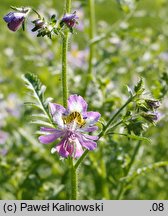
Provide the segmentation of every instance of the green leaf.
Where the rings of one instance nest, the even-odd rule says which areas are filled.
[[[54,126],[54,124],[48,108],[48,104],[52,99],[50,98],[44,99],[44,94],[46,90],[46,86],[42,84],[37,75],[29,73],[28,73],[23,76],[23,80],[25,81],[27,89],[29,89],[32,93],[32,97],[33,101],[31,102],[26,102],[27,105],[33,106],[40,110],[42,113],[40,117],[41,118],[43,116],[47,121],[47,125],[49,122],[50,126]],[[37,116],[38,119],[39,117],[39,116],[35,115]],[[35,122],[38,124],[38,121]],[[43,124],[44,126],[44,121]]]
[[[42,113],[38,114],[32,114],[32,117],[40,119],[47,119],[47,116]]]
[[[132,97],[133,95],[132,89],[128,86],[126,85],[127,90],[130,96]]]
[[[143,82],[142,77],[136,85],[135,84],[134,90],[136,93],[140,93],[143,89]]]
[[[56,19],[56,15],[54,13],[51,17],[51,24],[54,26],[56,24],[57,20]]]
[[[48,127],[52,127],[53,129],[53,125],[45,121],[39,120],[35,120],[30,122],[33,124],[35,124],[42,125]]]

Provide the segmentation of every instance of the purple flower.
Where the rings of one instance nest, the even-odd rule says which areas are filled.
[[[47,144],[52,142],[61,137],[61,141],[52,150],[52,152],[58,152],[62,157],[66,157],[70,156],[75,158],[80,157],[83,153],[83,148],[90,150],[94,150],[97,146],[95,141],[98,140],[98,136],[93,136],[84,133],[87,132],[92,132],[98,129],[94,124],[97,122],[100,117],[100,113],[96,112],[87,112],[87,104],[84,99],[80,96],[76,95],[71,95],[68,99],[68,105],[66,110],[63,106],[53,103],[49,104],[51,114],[54,122],[58,125],[58,129],[42,127],[41,130],[44,134],[39,137],[39,141],[44,144]]]
[[[74,13],[70,14],[65,14],[62,19],[60,23],[61,27],[64,23],[68,26],[66,27],[72,28],[76,25],[74,24],[78,24],[77,23],[78,16],[76,14],[76,10]]]
[[[19,29],[19,28],[23,23],[27,14],[28,10],[24,11],[26,12],[18,12],[20,11],[14,12],[10,12],[6,15],[3,17],[4,21],[8,24],[8,28],[12,31],[15,31]]]

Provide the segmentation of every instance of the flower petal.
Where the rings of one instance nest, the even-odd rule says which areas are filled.
[[[64,128],[64,123],[62,117],[62,116],[66,111],[66,109],[62,106],[58,104],[53,103],[49,103],[50,111],[53,117],[53,120],[57,123],[60,128]]]
[[[82,135],[78,137],[80,144],[84,147],[89,150],[93,150],[97,147],[97,143],[84,137],[83,135]]]
[[[8,28],[13,31],[15,31],[20,27],[24,20],[24,18],[23,18],[19,20],[14,20],[8,23]]]
[[[78,139],[76,138],[73,139],[69,138],[67,136],[63,138],[60,143],[56,146],[54,150],[52,148],[52,152],[57,151],[60,156],[64,157],[68,157],[70,154],[70,156],[75,158],[79,157],[83,154],[83,150],[81,145]]]
[[[8,23],[11,22],[14,17],[14,12],[9,12],[8,14],[3,17],[4,21]]]
[[[68,99],[68,112],[70,113],[75,112],[75,111],[80,113],[84,115],[85,115],[85,114],[87,110],[87,104],[86,102],[82,97],[75,94],[76,95],[71,95]]]
[[[98,140],[99,137],[98,136],[94,136],[85,134],[82,135],[87,139],[94,140]]]
[[[79,158],[83,153],[83,150],[81,144],[77,138],[76,137],[75,148],[74,152],[75,150],[74,155],[75,158]]]
[[[85,125],[87,126],[80,129],[78,129],[78,131],[82,131],[83,133],[83,131],[88,132],[92,132],[98,130],[98,127],[96,126],[91,126]]]
[[[61,131],[54,128],[41,127],[40,130],[40,131],[47,132],[58,132]]]
[[[55,132],[51,134],[45,135],[43,135],[38,138],[40,142],[44,144],[48,144],[54,141],[58,138],[62,136],[63,136],[64,132],[63,134],[63,131],[57,131],[59,132]]]
[[[68,138],[68,141],[67,150],[72,157],[75,157],[73,158],[79,157],[83,154],[83,150],[81,145],[77,137],[76,138],[77,133],[74,137],[74,135],[70,135],[72,136]]]
[[[98,121],[100,117],[101,116],[99,112],[94,112],[90,111],[92,112],[87,112],[87,117],[86,115],[87,118],[85,120],[87,125],[92,125]]]
[[[59,155],[66,158],[67,156],[68,158],[69,153],[66,148],[67,143],[67,139],[65,138],[64,137],[61,141],[55,148]]]

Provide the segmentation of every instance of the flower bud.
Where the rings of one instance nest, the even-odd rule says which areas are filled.
[[[77,23],[78,16],[76,16],[76,10],[74,13],[70,14],[65,14],[61,20],[60,24],[62,27],[65,23],[67,26],[67,27],[72,28],[76,25],[74,24],[78,24]]]
[[[143,113],[140,115],[148,121],[152,123],[154,123],[159,120],[159,116],[160,116],[158,112],[146,112],[148,113]]]
[[[31,22],[36,26],[30,31],[34,32],[44,27],[45,23],[44,20],[43,20],[39,18],[40,19],[37,19]]]
[[[25,18],[27,15],[29,11],[29,9],[24,9],[14,12],[10,12],[6,15],[3,18],[6,23],[7,23],[8,27],[10,30],[15,32],[15,31],[19,29],[22,24],[24,23],[25,19]]]
[[[150,107],[148,108],[155,109],[159,108],[160,104],[161,103],[157,100],[147,99],[145,100],[146,104]]]

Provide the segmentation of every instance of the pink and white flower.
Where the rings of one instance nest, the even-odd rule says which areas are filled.
[[[100,119],[100,113],[96,112],[87,112],[87,104],[85,100],[81,96],[75,95],[71,95],[68,99],[68,104],[66,109],[62,106],[58,104],[52,103],[49,104],[50,110],[53,120],[58,126],[58,128],[52,128],[42,127],[40,130],[46,134],[39,136],[39,141],[44,144],[48,144],[55,141],[56,139],[61,138],[61,140],[52,150],[52,152],[58,152],[59,155],[65,158],[69,156],[76,158],[80,157],[83,153],[83,149],[93,150],[97,147],[96,140],[98,140],[98,136],[96,136],[85,134],[85,132],[92,132],[97,130],[99,128],[94,124]]]

